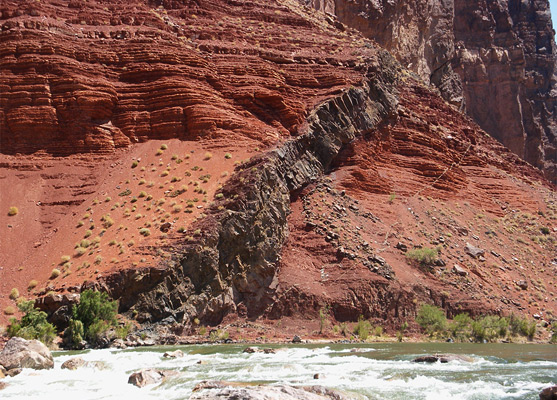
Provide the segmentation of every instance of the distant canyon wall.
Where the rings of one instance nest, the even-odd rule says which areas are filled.
[[[445,99],[461,107],[485,130],[522,158],[543,170],[549,180],[557,185],[557,157],[556,66],[555,45],[548,0],[397,0],[299,0],[307,5],[336,16],[339,21],[362,32],[390,51],[407,67],[438,88]]]

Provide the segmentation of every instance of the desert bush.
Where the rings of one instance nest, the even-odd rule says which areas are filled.
[[[358,321],[353,330],[353,333],[359,337],[360,339],[365,340],[368,338],[372,327],[371,323],[367,320],[366,321],[362,315],[358,318]]]
[[[417,248],[409,251],[405,254],[407,259],[417,263],[423,267],[432,267],[437,260],[438,256],[438,250],[434,248],[430,248],[424,247],[426,248]]]
[[[18,306],[19,310],[25,314],[19,321],[15,318],[10,318],[10,324],[7,329],[7,332],[10,337],[18,336],[27,339],[37,339],[48,345],[51,344],[56,334],[55,327],[47,321],[47,315],[45,312],[37,310],[34,306],[34,300],[27,301],[19,301]]]
[[[16,311],[14,307],[12,306],[7,306],[4,310],[4,314],[7,315],[11,315],[15,314]]]
[[[60,274],[61,273],[60,270],[55,268],[51,272],[50,279],[54,279],[58,277]]]
[[[213,330],[210,332],[209,339],[212,342],[220,341],[225,340],[229,338],[229,334],[226,330],[216,329],[218,330]]]
[[[28,284],[28,290],[32,290],[33,289],[38,285],[38,281],[36,280],[31,280]]]
[[[472,336],[474,340],[479,342],[486,341],[490,342],[500,337],[505,337],[507,334],[509,323],[507,318],[490,315],[484,316],[475,319],[471,324]]]
[[[472,318],[466,313],[457,314],[453,319],[452,323],[450,324],[449,329],[453,337],[457,340],[464,340],[471,335],[471,328]]]
[[[103,222],[103,224],[102,224],[105,229],[107,229],[113,225],[114,224],[114,220],[109,216],[111,215],[104,215],[101,219]]]
[[[427,304],[423,304],[419,309],[417,314],[416,321],[420,326],[428,335],[433,336],[436,334],[441,333],[445,330],[447,323],[446,317],[444,312],[441,308],[431,305]]]
[[[9,298],[13,300],[16,300],[20,295],[19,290],[16,288],[12,288],[10,292]]]
[[[8,212],[8,216],[14,216],[18,214],[18,212],[19,212],[17,207],[12,206],[12,207],[9,208]]]

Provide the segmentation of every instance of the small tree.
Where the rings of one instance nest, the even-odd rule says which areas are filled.
[[[47,314],[44,312],[39,310],[34,307],[34,300],[27,301],[21,301],[18,303],[18,307],[21,312],[25,313],[19,322],[16,318],[10,318],[10,324],[7,329],[7,332],[10,337],[17,336],[27,339],[37,339],[48,345],[51,344],[56,335],[55,327],[47,321]]]
[[[431,336],[437,333],[442,333],[446,328],[447,322],[445,314],[443,310],[438,307],[431,305],[423,304],[418,311],[416,321],[425,332]]]
[[[110,300],[107,294],[103,292],[98,292],[87,289],[81,293],[80,302],[74,306],[72,311],[73,317],[70,323],[69,334],[73,344],[78,344],[81,340],[76,340],[81,337],[93,342],[98,341],[102,334],[108,330],[112,326],[116,326],[117,302]]]

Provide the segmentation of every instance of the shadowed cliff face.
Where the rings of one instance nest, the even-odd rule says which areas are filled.
[[[555,103],[555,47],[548,0],[525,1],[437,0],[418,1],[360,0],[354,1],[336,0],[334,6],[325,1],[304,1],[309,5],[335,14],[340,21],[359,30],[392,52],[405,66],[419,74],[424,80],[437,86],[445,99],[453,103],[462,105],[481,127],[525,160],[542,169],[553,184],[557,183],[557,129]]]

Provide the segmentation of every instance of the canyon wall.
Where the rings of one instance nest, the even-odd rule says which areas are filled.
[[[454,104],[461,106],[485,130],[522,158],[543,170],[550,181],[557,184],[557,115],[555,105],[555,45],[548,0],[521,1],[515,0],[483,1],[447,0],[400,1],[384,0],[335,0],[334,8],[328,1],[301,1],[308,5],[335,15],[339,21],[362,32],[393,53],[399,61],[426,81],[437,86],[444,98]]]

